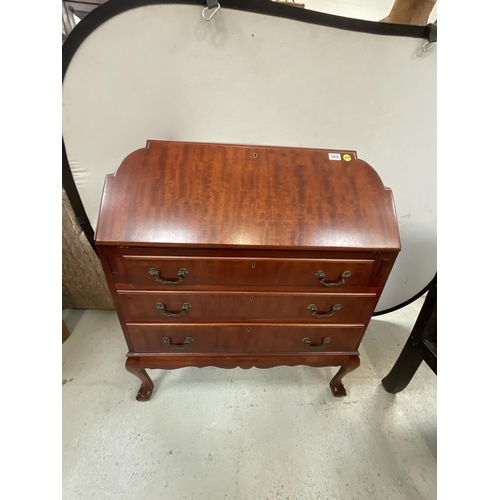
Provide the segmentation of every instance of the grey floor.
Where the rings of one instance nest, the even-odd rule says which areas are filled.
[[[76,310],[62,311],[72,336],[63,344],[63,496],[64,500],[83,499],[167,499],[171,500],[218,499],[315,499],[436,499],[436,377],[424,362],[408,387],[397,395],[385,393],[380,381],[391,368],[407,338],[422,304],[423,298],[401,310],[372,319],[360,349],[362,366],[344,379],[348,394],[346,398],[333,398],[327,384],[337,368],[281,367],[265,370],[249,369],[186,368],[174,371],[150,371],[156,390],[150,402],[140,403],[134,399],[140,381],[124,369],[126,346],[114,311]]]

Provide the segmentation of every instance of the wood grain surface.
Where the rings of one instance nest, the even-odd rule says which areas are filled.
[[[220,247],[287,248],[323,248],[349,250],[400,250],[392,192],[384,187],[376,171],[364,161],[357,159],[355,152],[314,149],[148,141],[147,147],[131,153],[122,163],[115,175],[107,176],[102,200],[101,209],[96,236],[96,244],[122,244]],[[340,160],[329,160],[329,153],[339,154]]]
[[[350,323],[367,324],[373,311],[375,300],[375,294],[338,294],[310,293],[258,292],[252,293],[231,291],[221,292],[136,292],[130,291],[119,295],[122,310],[127,323],[134,322],[190,323],[195,322],[245,321],[309,323],[320,324]],[[156,306],[157,302],[163,304],[165,310],[171,313],[181,313],[184,302],[191,305],[184,315],[175,317],[165,316]],[[328,314],[337,303],[341,308],[330,317],[315,317],[309,307],[312,303],[316,306],[318,314]]]
[[[176,354],[205,353],[237,353],[241,354],[274,353],[280,352],[285,353],[343,352],[355,352],[364,331],[364,327],[341,326],[283,325],[249,324],[225,324],[209,325],[203,324],[187,325],[178,324],[174,325],[128,325],[135,353],[172,353]],[[184,350],[175,349],[182,345],[189,336],[192,340]],[[312,349],[302,340],[307,337],[310,341]],[[163,342],[164,336],[170,339],[171,345]],[[321,349],[313,349],[324,344]],[[323,344],[327,337],[330,341]]]
[[[126,255],[120,259],[116,259],[116,266],[120,284],[131,284],[145,288],[155,286],[167,289],[187,289],[194,286],[266,286],[309,287],[313,289],[350,290],[366,286],[373,268],[374,260],[322,259],[297,259],[247,258],[193,257],[153,257],[141,255]],[[325,283],[339,285],[328,287],[322,284],[316,273],[321,270],[326,274]],[[159,272],[158,278],[172,283],[162,284],[149,271],[153,268]],[[179,283],[171,284],[179,280],[179,272],[183,268],[189,272]],[[342,273],[349,272],[350,276],[342,279]]]

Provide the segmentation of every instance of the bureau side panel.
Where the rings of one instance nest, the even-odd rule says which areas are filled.
[[[114,255],[115,255],[113,247],[109,247],[97,246],[97,253],[106,278],[111,295],[125,339],[130,352],[132,349],[132,344],[123,313],[119,297],[115,287],[115,279],[113,275],[114,269]]]
[[[368,281],[368,286],[376,289],[376,299],[374,303],[374,311],[376,307],[395,263],[398,253],[396,253],[382,255],[376,260],[372,270],[372,273]]]

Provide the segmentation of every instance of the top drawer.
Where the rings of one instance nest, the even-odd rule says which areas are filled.
[[[176,257],[128,255],[125,254],[116,258],[117,275],[115,281],[120,284],[138,286],[142,288],[161,288],[170,289],[213,286],[264,286],[277,287],[281,286],[302,287],[310,287],[319,290],[339,291],[356,290],[366,287],[374,264],[374,260],[314,259],[243,258],[195,257]]]

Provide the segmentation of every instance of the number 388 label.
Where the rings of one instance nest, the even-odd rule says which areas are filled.
[[[339,161],[343,159],[345,161],[351,161],[352,158],[350,154],[344,154],[342,157],[341,154],[335,153],[328,153],[329,160],[335,160]]]

